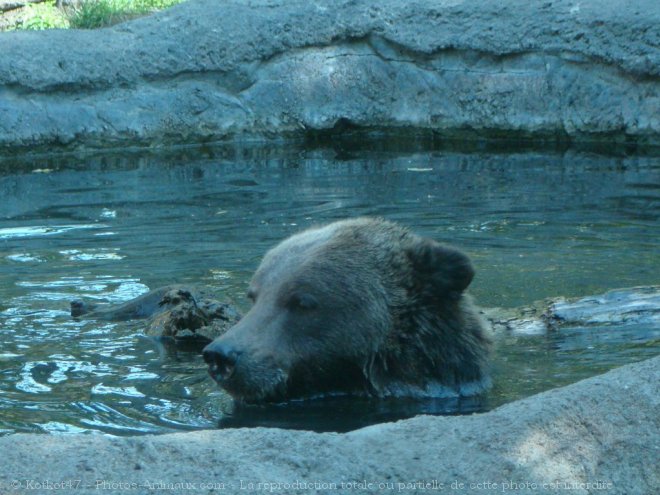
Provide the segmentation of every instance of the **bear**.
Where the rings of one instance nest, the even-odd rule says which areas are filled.
[[[239,403],[267,403],[337,394],[355,394],[374,397],[457,397],[478,395],[490,387],[488,365],[492,344],[491,332],[466,291],[475,274],[470,258],[457,249],[417,235],[401,225],[381,218],[359,217],[308,229],[285,240],[266,253],[250,282],[247,294],[253,305],[238,323],[203,349],[203,357],[209,367],[210,376]]]
[[[115,305],[109,304],[97,304],[76,299],[70,303],[71,316],[75,318],[84,317],[90,319],[110,321],[126,321],[138,319],[146,319],[147,323],[144,330],[145,335],[188,345],[193,343],[202,347],[224,333],[240,320],[241,314],[231,303],[217,301],[209,289],[191,286],[169,285],[151,290],[127,302]]]

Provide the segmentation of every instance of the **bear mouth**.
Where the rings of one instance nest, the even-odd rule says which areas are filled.
[[[282,368],[273,368],[266,365],[262,367],[252,367],[249,373],[244,374],[245,370],[240,368],[230,379],[215,381],[236,400],[244,404],[284,403],[290,401],[313,399],[331,396],[348,395],[371,396],[365,387],[364,380],[358,366],[352,366],[347,360],[340,367],[320,370],[311,365],[300,363],[287,371]],[[249,380],[240,380],[245,375],[249,376]]]
[[[218,383],[219,385],[223,385],[227,381],[231,379],[235,372],[236,367],[235,364],[227,363],[210,363],[208,367],[208,372],[212,379]]]
[[[238,402],[251,405],[268,403],[274,404],[287,402],[290,398],[287,393],[286,382],[278,382],[271,390],[257,389],[247,389],[244,387],[238,387],[230,381],[218,382],[221,387]]]
[[[238,364],[225,364],[219,365],[209,364],[209,373],[216,383],[236,401],[247,404],[268,403],[280,403],[288,400],[288,375],[282,368],[270,369],[262,369],[257,372],[253,369],[246,373]]]
[[[250,354],[243,352],[237,354],[235,359],[212,359],[207,355],[208,370],[209,374],[219,386],[238,402],[249,404],[268,403],[282,403],[287,401],[346,394],[371,395],[366,387],[362,369],[350,360],[343,360],[339,363],[321,365],[319,362],[300,362],[289,368],[270,359],[253,359]]]

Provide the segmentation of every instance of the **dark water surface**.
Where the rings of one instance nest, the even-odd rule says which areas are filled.
[[[660,283],[660,159],[653,156],[620,156],[571,151],[456,151],[374,142],[334,148],[282,146],[235,149],[193,149],[157,155],[126,154],[88,157],[47,157],[0,162],[0,432],[104,432],[118,435],[228,426],[267,425],[344,430],[367,424],[422,413],[452,413],[483,410],[659,353],[658,329],[612,327],[529,337],[500,337],[494,367],[494,389],[488,397],[477,401],[336,399],[234,411],[231,402],[209,379],[198,353],[172,349],[140,336],[141,322],[117,323],[71,320],[67,302],[79,296],[104,302],[123,302],[149,289],[175,282],[209,285],[244,309],[246,282],[266,249],[306,226],[358,215],[379,215],[405,224],[421,234],[460,246],[472,256],[478,271],[471,291],[481,306],[520,306],[545,297],[589,295],[620,287]]]

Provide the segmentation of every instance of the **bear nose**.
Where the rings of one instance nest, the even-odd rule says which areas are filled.
[[[209,372],[212,377],[217,380],[224,380],[229,378],[233,373],[240,353],[231,346],[226,343],[211,343],[203,349],[203,359],[209,366]]]

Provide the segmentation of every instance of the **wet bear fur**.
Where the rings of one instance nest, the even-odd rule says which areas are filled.
[[[249,312],[232,328],[205,348],[204,353],[212,377],[235,398],[247,402],[282,401],[287,399],[337,393],[354,393],[375,396],[469,396],[482,392],[489,384],[487,369],[491,343],[489,331],[466,291],[475,273],[468,257],[457,249],[417,235],[402,226],[382,219],[362,217],[338,222],[304,231],[285,240],[266,254],[251,281],[248,294],[254,302]]]

